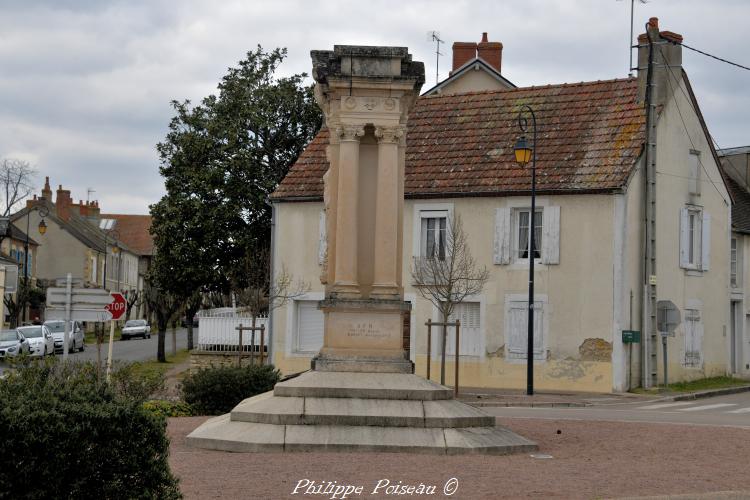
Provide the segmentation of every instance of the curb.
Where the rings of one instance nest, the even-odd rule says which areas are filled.
[[[477,402],[461,401],[464,403],[474,407],[486,408],[493,407],[535,407],[540,408],[563,407],[585,407],[592,406],[592,403],[576,402]]]
[[[700,399],[746,392],[750,392],[750,385],[746,386],[742,386],[720,389],[704,391],[674,396],[668,399],[671,401],[680,401]]]

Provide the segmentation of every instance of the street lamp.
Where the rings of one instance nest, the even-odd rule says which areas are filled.
[[[531,115],[531,123],[533,140],[532,144],[528,144],[525,135],[519,137],[514,148],[516,161],[521,167],[525,167],[531,160],[531,172],[532,176],[531,187],[531,206],[529,218],[529,237],[527,254],[529,259],[528,312],[527,363],[527,395],[533,395],[533,356],[534,334],[534,266],[535,243],[534,238],[535,225],[536,165],[536,154],[537,132],[536,119],[533,109],[527,105],[522,105],[518,115],[518,124],[520,129],[524,134],[528,132],[529,123],[526,114]]]
[[[27,213],[27,223],[24,247],[24,260],[23,264],[24,272],[24,285],[27,290],[27,298],[28,296],[28,269],[30,261],[29,254],[29,246],[30,218],[30,213],[37,207],[41,220],[37,228],[42,236],[46,231],[47,227],[43,217],[49,216],[49,211],[47,207],[43,205],[38,205],[29,209]],[[26,322],[26,305],[25,302],[22,306],[22,322]]]

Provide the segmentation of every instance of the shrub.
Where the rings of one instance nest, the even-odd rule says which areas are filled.
[[[270,391],[280,378],[280,372],[271,365],[250,365],[241,367],[231,366],[225,366],[202,368],[186,376],[182,383],[181,388],[184,401],[191,405],[195,414],[206,415],[214,415],[228,412],[244,399],[265,392]]]
[[[114,365],[114,370],[111,374],[111,384],[114,391],[125,398],[140,401],[145,401],[155,393],[164,388],[165,380],[163,373],[159,371],[141,369],[141,365],[137,363],[119,362]]]
[[[191,406],[184,402],[180,401],[156,400],[150,400],[143,403],[143,407],[148,411],[161,418],[193,416],[193,414]]]
[[[168,466],[168,443],[165,420],[144,409],[141,400],[118,392],[99,378],[95,364],[43,362],[21,366],[0,382],[0,440],[3,444],[3,451],[0,455],[0,498],[98,498],[107,499],[130,498],[181,498],[177,483]]]

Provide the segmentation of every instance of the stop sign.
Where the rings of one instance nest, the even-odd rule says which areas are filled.
[[[117,292],[110,293],[113,299],[113,301],[109,304],[105,306],[105,309],[110,312],[112,316],[112,320],[117,320],[121,318],[125,313],[127,304],[125,298],[121,293]]]

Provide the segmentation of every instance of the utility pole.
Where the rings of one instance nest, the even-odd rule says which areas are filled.
[[[656,86],[654,82],[654,41],[650,30],[652,26],[647,22],[646,31],[649,45],[647,75],[645,94],[646,118],[646,145],[644,159],[646,173],[645,180],[645,237],[644,300],[645,336],[644,371],[643,386],[647,388],[657,385],[658,338],[657,325],[657,288],[656,265],[656,127]]]

